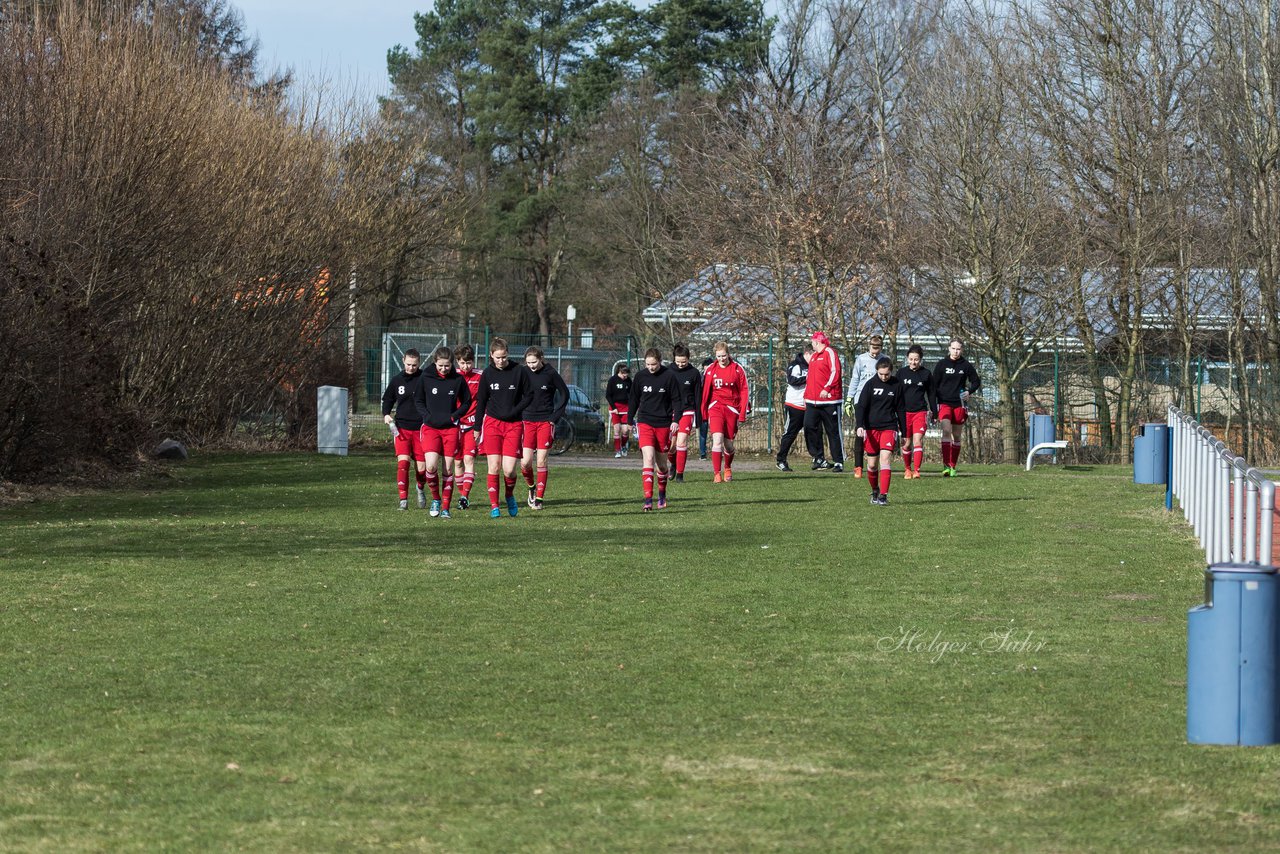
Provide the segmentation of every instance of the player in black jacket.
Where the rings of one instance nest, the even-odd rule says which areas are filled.
[[[422,421],[421,435],[425,454],[426,480],[432,496],[430,515],[449,519],[454,480],[452,462],[457,455],[459,438],[459,420],[470,407],[471,399],[466,380],[454,370],[453,362],[454,354],[450,348],[442,346],[435,351],[431,368],[423,372],[414,394],[414,402]],[[439,471],[444,468],[443,499]]]
[[[798,352],[786,371],[785,378],[788,386],[784,396],[784,411],[785,417],[783,431],[776,458],[776,467],[781,471],[788,472],[793,471],[786,460],[796,439],[803,428],[806,413],[805,392],[810,361],[813,353],[812,343],[806,343],[805,348]]]
[[[610,427],[613,437],[615,451],[614,458],[621,458],[627,454],[631,425],[627,416],[632,382],[629,366],[625,361],[617,363],[614,373],[606,383],[605,400],[609,407]]]
[[[680,399],[675,373],[662,364],[660,352],[654,347],[645,352],[645,367],[632,385],[627,416],[637,427],[638,441],[642,456],[642,473],[644,496],[643,511],[652,511],[655,471],[658,485],[658,509],[666,507],[666,486],[669,469],[667,455],[672,430],[678,428]]]
[[[521,469],[529,489],[528,504],[534,510],[542,510],[548,478],[548,454],[554,438],[555,426],[565,414],[569,396],[568,389],[558,372],[545,361],[545,353],[540,347],[532,346],[525,351],[525,366],[529,375],[532,395],[523,415],[523,433]]]
[[[904,463],[904,479],[919,478],[923,457],[923,440],[931,413],[936,411],[937,406],[933,396],[932,374],[922,366],[923,350],[918,344],[908,348],[907,364],[898,371],[897,376],[902,382],[906,405],[905,427],[902,437],[902,452]]]
[[[423,453],[420,438],[421,419],[413,402],[414,390],[421,378],[420,368],[421,356],[417,349],[408,349],[403,356],[403,370],[392,378],[382,397],[382,414],[392,433],[397,462],[397,485],[400,510],[408,510],[408,478],[411,459],[416,467],[417,495],[419,508],[426,508],[425,487],[425,457]]]
[[[963,341],[954,337],[949,344],[948,355],[939,360],[933,370],[934,393],[937,406],[937,417],[941,426],[941,446],[944,468],[942,472],[943,476],[954,477],[960,453],[960,427],[965,422],[967,415],[966,405],[970,396],[981,388],[981,381],[973,365],[963,358]]]
[[[876,363],[876,374],[865,383],[857,403],[857,435],[864,440],[868,478],[871,489],[871,504],[888,505],[888,495],[891,476],[891,461],[898,437],[905,429],[905,397],[902,383],[893,373],[893,362],[888,356],[881,356]]]
[[[522,415],[532,396],[528,372],[525,367],[510,360],[506,339],[494,338],[490,345],[491,364],[483,371],[477,396],[476,419],[481,431],[480,450],[487,458],[487,482],[491,508],[490,515],[494,518],[501,516],[498,501],[498,478],[500,472],[504,483],[506,504],[509,516],[517,516],[518,504],[514,497],[517,464],[520,458],[523,422]]]
[[[668,470],[673,472],[674,482],[683,482],[687,459],[688,438],[694,429],[702,394],[701,382],[702,372],[691,364],[689,348],[683,343],[676,343],[673,349],[673,363],[669,367],[677,381],[677,411],[680,417],[677,426],[676,435],[668,453]]]

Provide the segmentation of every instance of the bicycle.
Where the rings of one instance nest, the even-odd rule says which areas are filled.
[[[553,438],[549,453],[554,456],[562,455],[572,447],[576,439],[576,429],[567,416],[562,416],[556,424]]]

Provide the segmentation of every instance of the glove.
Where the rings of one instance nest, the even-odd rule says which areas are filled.
[[[855,410],[855,400],[851,397],[845,399],[843,411],[846,417],[853,417]]]

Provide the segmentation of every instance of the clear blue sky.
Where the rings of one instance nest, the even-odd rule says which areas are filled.
[[[279,67],[292,67],[300,83],[321,79],[343,87],[350,87],[369,99],[387,92],[386,52],[397,43],[412,48],[416,40],[413,24],[414,12],[432,9],[434,0],[238,0],[231,0],[243,14],[246,31],[257,36],[260,42],[260,59],[264,72]]]

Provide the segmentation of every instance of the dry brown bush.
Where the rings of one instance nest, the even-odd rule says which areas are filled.
[[[335,136],[318,122],[308,124],[263,99],[152,25],[79,7],[34,18],[0,19],[0,351],[8,368],[0,376],[0,478],[36,479],[70,457],[94,457],[125,464],[162,433],[198,444],[229,438],[249,413],[274,424],[290,412],[295,440],[304,432],[306,401],[318,382],[347,383],[346,364],[330,345],[330,322],[344,314],[353,235],[368,232],[367,190],[346,180]]]

